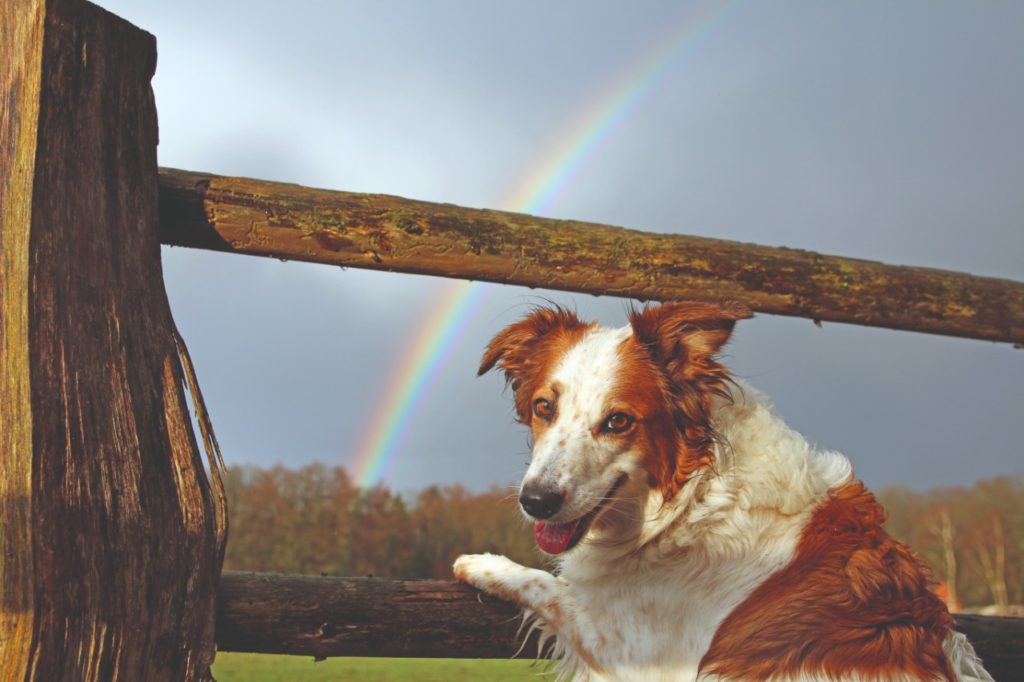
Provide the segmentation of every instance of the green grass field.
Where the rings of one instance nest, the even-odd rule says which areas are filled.
[[[218,682],[388,682],[410,680],[429,682],[447,682],[455,680],[481,680],[487,682],[523,682],[538,679],[538,674],[544,670],[542,665],[529,660],[341,658],[334,658],[316,663],[309,657],[232,653],[218,653],[212,672]]]

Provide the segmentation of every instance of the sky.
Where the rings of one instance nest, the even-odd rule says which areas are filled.
[[[163,166],[592,221],[648,231],[697,235],[1020,280],[1024,273],[1024,3],[1009,1],[797,2],[415,1],[151,3],[106,0],[98,3],[157,36],[158,62],[154,85],[160,124],[159,162]],[[191,352],[227,465],[344,465],[361,484],[384,483],[400,492],[455,482],[476,490],[517,484],[529,456],[526,430],[513,422],[511,398],[498,374],[475,377],[482,350],[493,335],[548,299],[607,325],[623,325],[628,300],[393,274],[164,247],[162,264],[173,313]],[[844,452],[869,487],[900,485],[919,490],[1024,472],[1024,352],[1008,345],[763,315],[740,323],[725,356],[733,373],[768,393],[785,420],[819,446]],[[432,354],[414,355],[431,328],[439,334]],[[463,301],[447,327],[444,301]]]

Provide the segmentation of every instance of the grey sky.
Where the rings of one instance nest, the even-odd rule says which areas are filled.
[[[730,2],[716,9],[677,68],[545,211],[547,215],[805,249],[1024,280],[1024,2]],[[100,3],[156,35],[160,56],[154,85],[161,123],[161,165],[478,206],[501,207],[511,191],[605,89],[677,25],[708,5],[676,2],[114,2]],[[165,248],[165,275],[176,319],[194,356],[227,463],[348,464],[394,366],[443,284],[438,280]],[[773,396],[782,415],[815,442],[847,453],[870,486],[898,483],[920,488],[1024,471],[1022,409],[1024,352],[1009,346],[804,321],[762,315],[740,325],[729,353],[733,370]],[[546,295],[611,324],[622,324],[625,301],[493,286],[412,425],[409,439],[388,470],[387,483],[403,490],[433,483],[462,482],[475,488],[516,482],[527,456],[525,432],[514,424],[500,377],[473,378],[480,353],[488,338]]]

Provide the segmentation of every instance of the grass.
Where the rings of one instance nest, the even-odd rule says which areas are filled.
[[[381,682],[412,680],[419,682],[447,682],[451,680],[481,680],[487,682],[521,682],[551,679],[537,676],[544,668],[530,660],[448,659],[335,658],[316,663],[309,657],[222,652],[218,654],[212,672],[218,682]]]

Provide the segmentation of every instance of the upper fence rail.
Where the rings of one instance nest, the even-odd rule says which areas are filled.
[[[432,275],[651,300],[697,299],[740,300],[759,312],[1011,343],[1024,346],[1024,283],[928,268],[891,265],[788,248],[769,247],[701,237],[651,233],[605,225],[411,200],[392,196],[313,189],[295,185],[163,168],[159,171],[161,240],[166,244],[346,266]]]

